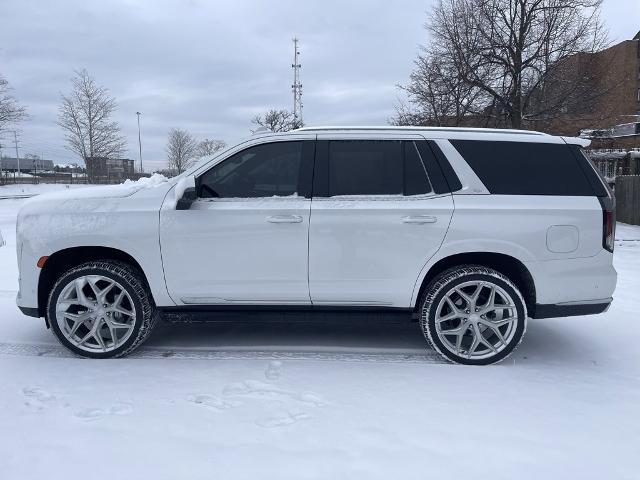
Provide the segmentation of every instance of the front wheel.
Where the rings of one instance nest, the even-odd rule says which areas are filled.
[[[66,272],[58,279],[49,296],[47,307],[47,319],[58,340],[71,351],[81,356],[93,358],[107,358],[124,356],[139,346],[150,334],[156,322],[157,316],[153,302],[145,281],[137,270],[122,262],[104,260],[85,263]]]
[[[486,365],[499,362],[512,353],[521,341],[525,332],[527,316],[526,305],[517,287],[504,275],[492,269],[480,266],[468,265],[453,268],[442,273],[430,284],[424,295],[420,306],[421,328],[427,340],[443,357],[451,362],[470,365]]]

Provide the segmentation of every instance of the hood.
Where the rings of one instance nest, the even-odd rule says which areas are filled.
[[[27,200],[20,210],[24,212],[32,212],[48,210],[75,209],[82,211],[89,209],[100,209],[100,206],[106,206],[104,200],[129,197],[138,192],[168,184],[168,179],[162,175],[155,174],[150,177],[134,181],[128,180],[121,184],[115,185],[92,186],[83,188],[71,189],[50,193],[41,194]]]
[[[28,201],[43,201],[60,200],[83,199],[118,198],[127,197],[143,189],[157,186],[169,181],[167,178],[159,174],[154,174],[150,177],[144,177],[136,181],[126,180],[123,184],[93,186],[75,189],[71,189],[39,195]]]

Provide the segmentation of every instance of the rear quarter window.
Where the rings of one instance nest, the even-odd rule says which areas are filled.
[[[450,140],[451,143],[461,155],[492,194],[523,195],[595,196],[593,184],[587,178],[578,158],[569,145],[563,144],[532,143],[520,142],[466,140]]]

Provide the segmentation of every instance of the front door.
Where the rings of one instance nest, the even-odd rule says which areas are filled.
[[[214,166],[196,179],[198,197],[189,210],[161,210],[160,237],[163,263],[168,291],[175,302],[181,304],[309,304],[308,275],[308,237],[310,210],[310,194],[314,149],[314,140],[272,142],[252,146],[233,155]]]

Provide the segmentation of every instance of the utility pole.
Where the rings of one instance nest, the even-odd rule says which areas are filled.
[[[19,179],[21,177],[20,162],[18,147],[17,133],[14,129],[13,134],[14,132],[14,142],[16,153],[18,175]]]
[[[140,122],[140,118],[141,112],[138,111],[136,112],[138,125],[139,146],[139,154],[140,168],[140,172],[143,173],[142,156],[141,137]]]
[[[294,78],[292,86],[293,98],[293,112],[295,127],[298,128],[302,125],[302,85],[300,82],[300,71],[301,65],[299,61],[298,38],[293,38],[294,48],[294,60],[292,66],[294,73]]]

